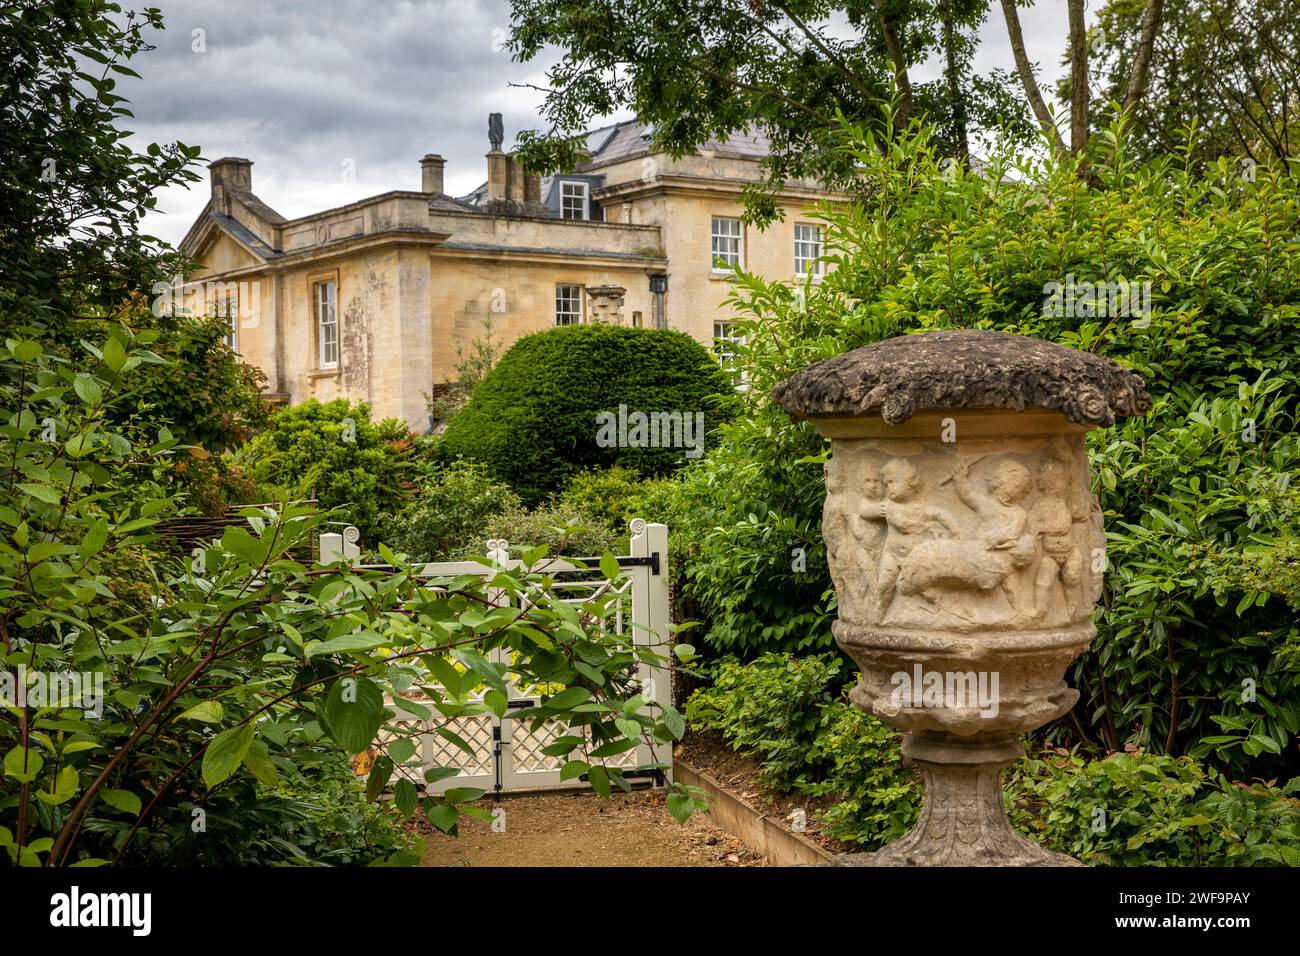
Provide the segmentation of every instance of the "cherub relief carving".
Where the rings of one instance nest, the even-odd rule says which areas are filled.
[[[907,459],[893,458],[882,468],[881,473],[886,499],[878,503],[863,502],[858,515],[864,520],[883,519],[887,527],[876,579],[874,609],[875,620],[882,619],[893,601],[900,576],[907,560],[915,548],[937,534],[959,535],[959,529],[950,516],[942,510],[915,500],[921,489],[921,480],[915,466]]]
[[[846,460],[828,468],[824,532],[843,619],[896,626],[971,629],[989,626],[1056,627],[1090,614],[1100,576],[1089,567],[1089,550],[1096,547],[1098,516],[1076,450],[1064,441],[999,456],[976,468],[988,455],[958,456],[948,449],[889,459]]]
[[[833,585],[842,602],[846,601],[855,557],[852,553],[850,529],[853,497],[849,492],[848,483],[838,462],[829,459],[824,466],[826,494],[823,512],[822,530]]]
[[[1067,624],[1078,601],[1070,599],[1078,594],[1083,572],[1083,558],[1073,533],[1076,523],[1084,519],[1076,516],[1077,504],[1071,499],[1069,475],[1063,463],[1054,458],[1043,463],[1038,480],[1039,498],[1032,511],[1032,525],[1040,541],[1042,553],[1037,566],[1034,581],[1034,603],[1046,625]]]
[[[1027,468],[1012,460],[1004,460],[996,467],[985,491],[969,478],[970,461],[959,461],[949,478],[960,501],[975,514],[964,522],[951,521],[959,537],[927,542],[912,550],[899,577],[898,594],[922,598],[934,614],[978,625],[996,619],[1024,620],[1032,615],[1032,599],[1019,572],[1031,564],[1036,550],[1026,511],[1020,504],[1033,486]],[[985,599],[995,593],[1001,595],[1005,603],[993,603]]]

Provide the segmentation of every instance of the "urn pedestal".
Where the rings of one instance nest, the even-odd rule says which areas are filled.
[[[831,442],[823,532],[839,609],[834,631],[838,645],[857,662],[862,676],[851,696],[855,704],[906,734],[902,750],[920,769],[926,789],[921,818],[910,833],[879,851],[840,858],[846,865],[1068,865],[1076,861],[1037,846],[1012,830],[1002,804],[1000,772],[1024,753],[1016,737],[1069,712],[1079,695],[1065,683],[1065,670],[1095,636],[1090,617],[1100,595],[1105,564],[1105,540],[1084,443],[1086,431],[1150,409],[1150,400],[1138,376],[1101,357],[1037,340],[987,331],[958,330],[895,338],[816,364],[777,386],[774,397],[794,419],[810,419]]]

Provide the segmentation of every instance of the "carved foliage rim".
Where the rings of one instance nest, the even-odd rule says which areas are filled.
[[[906,335],[869,345],[815,364],[777,385],[772,396],[794,420],[820,416],[880,414],[889,424],[899,425],[923,409],[1003,408],[1020,411],[1033,406],[1058,410],[1077,425],[1109,427],[1117,417],[1145,414],[1153,403],[1139,375],[1104,357],[1037,339],[987,330],[958,329]]]

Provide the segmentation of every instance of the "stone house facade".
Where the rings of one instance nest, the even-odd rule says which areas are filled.
[[[588,133],[585,161],[570,173],[538,178],[493,142],[483,186],[459,199],[444,193],[444,159],[433,153],[422,158],[420,191],[394,191],[297,219],[286,220],[255,195],[250,160],[225,157],[210,164],[211,198],[181,244],[181,249],[201,266],[175,295],[190,312],[216,312],[230,318],[232,344],[247,361],[266,372],[268,399],[288,403],[340,397],[369,402],[376,417],[402,417],[417,431],[427,427],[427,394],[454,375],[457,352],[484,334],[487,319],[502,349],[521,336],[560,324],[596,321],[679,329],[706,345],[727,337],[729,273],[720,263],[734,262],[769,279],[794,279],[820,267],[821,229],[811,217],[820,201],[836,198],[810,183],[790,184],[779,197],[786,217],[761,231],[741,221],[743,187],[757,179],[767,142],[760,136],[737,136],[676,160],[652,149],[645,126],[632,120]]]

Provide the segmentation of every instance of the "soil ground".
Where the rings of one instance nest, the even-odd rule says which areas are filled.
[[[802,810],[803,828],[801,833],[834,853],[860,852],[862,848],[840,841],[821,832],[819,814],[834,802],[834,797],[813,798],[796,792],[774,792],[760,783],[761,763],[753,757],[738,753],[715,731],[689,733],[677,750],[677,755],[708,775],[752,807],[768,814],[788,830],[793,829],[792,824],[796,810]]]
[[[665,809],[663,791],[639,790],[627,795],[617,792],[607,800],[589,791],[504,797],[498,804],[488,798],[477,804],[490,810],[498,805],[505,809],[505,832],[494,833],[489,822],[467,817],[461,819],[458,837],[445,836],[421,820],[419,828],[427,840],[423,866],[544,867],[548,866],[681,867],[766,866],[766,860],[708,821],[707,815],[695,814],[684,826],[677,823]]]

